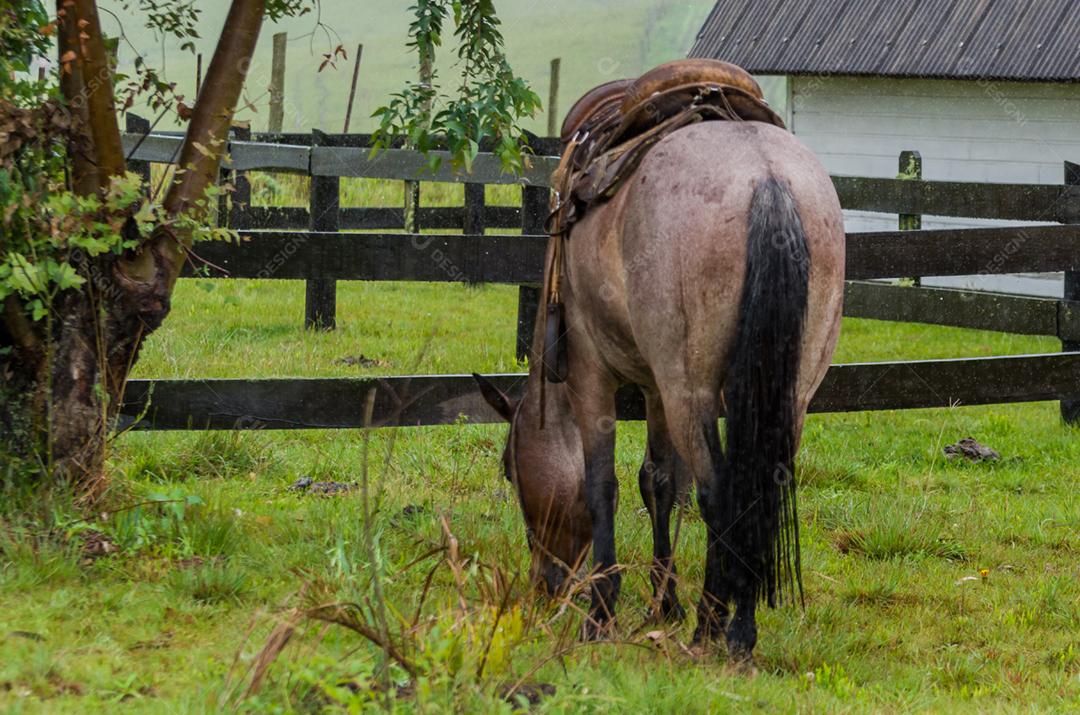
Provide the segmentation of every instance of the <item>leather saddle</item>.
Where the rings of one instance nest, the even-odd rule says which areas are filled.
[[[649,149],[664,137],[683,126],[700,121],[716,120],[765,122],[784,128],[784,122],[765,101],[760,87],[750,74],[736,65],[712,59],[686,59],[665,63],[634,79],[617,80],[603,84],[591,90],[575,103],[566,116],[561,131],[563,150],[560,163],[553,177],[554,197],[547,230],[553,235],[565,234],[590,206],[611,197],[633,172]]]

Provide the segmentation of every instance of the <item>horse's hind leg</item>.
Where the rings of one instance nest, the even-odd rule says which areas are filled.
[[[699,508],[707,530],[705,577],[702,596],[697,609],[698,619],[694,637],[695,642],[711,641],[723,636],[728,625],[730,592],[725,581],[725,536],[723,532],[720,488],[725,464],[717,424],[718,407],[715,395],[705,391],[694,391],[686,380],[677,375],[669,375],[660,385],[669,438],[696,485]]]
[[[724,563],[731,559],[730,548],[725,540],[727,534],[723,529],[721,488],[725,466],[716,417],[711,417],[698,426],[711,469],[709,473],[697,479],[698,504],[707,532],[705,577],[702,595],[698,608],[698,619],[693,641],[698,643],[716,640],[725,634],[730,614],[729,607],[731,592]]]
[[[749,524],[739,524],[739,519],[731,521],[724,511],[730,507],[724,501],[730,497],[727,482],[731,477],[731,468],[722,450],[717,418],[704,418],[696,427],[698,437],[696,449],[703,469],[708,465],[709,470],[696,479],[699,508],[707,530],[706,565],[702,596],[698,606],[694,643],[704,643],[726,638],[730,653],[736,661],[747,660],[756,643],[757,635],[755,615],[757,598],[756,581],[759,575],[734,545],[739,541],[735,529],[754,528]]]
[[[681,620],[686,616],[676,594],[676,571],[672,549],[670,529],[670,515],[681,486],[685,479],[685,470],[670,438],[659,397],[649,394],[646,398],[648,426],[648,447],[645,460],[639,473],[639,485],[643,501],[650,515],[653,538],[653,561],[650,574],[654,593],[653,607],[667,620]]]
[[[733,595],[735,610],[726,633],[729,654],[735,662],[749,662],[757,640],[756,607],[758,598],[756,586],[759,574],[736,554],[732,553],[726,573],[725,580]]]

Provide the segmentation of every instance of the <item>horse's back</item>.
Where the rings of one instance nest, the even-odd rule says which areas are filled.
[[[788,187],[796,203],[811,258],[810,283],[799,390],[807,399],[822,377],[835,344],[843,291],[844,237],[841,210],[829,176],[814,154],[791,133],[758,122],[704,122],[679,130],[664,139],[645,157],[632,180],[619,193],[609,214],[608,239],[625,300],[625,318],[638,352],[656,379],[666,374],[702,389],[713,389],[722,382],[739,317],[751,205],[755,187],[770,176]]]
[[[823,263],[843,252],[842,213],[829,176],[813,152],[790,132],[759,122],[703,122],[675,132],[656,145],[642,163],[628,191],[622,248],[628,256],[643,251],[679,250],[699,256],[744,254],[750,204],[755,186],[770,176],[786,184],[797,202],[811,252],[818,253],[824,269],[834,272],[834,267]]]

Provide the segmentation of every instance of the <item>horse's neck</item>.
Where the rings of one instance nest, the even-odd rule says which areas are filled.
[[[522,410],[522,416],[530,420],[535,424],[540,424],[542,413],[544,425],[553,421],[559,422],[572,418],[572,407],[570,403],[568,389],[565,383],[552,383],[545,379],[541,362],[538,357],[534,360],[530,360],[529,372]]]

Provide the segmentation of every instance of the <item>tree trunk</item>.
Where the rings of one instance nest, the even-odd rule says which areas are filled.
[[[72,486],[79,497],[93,501],[102,494],[107,484],[104,465],[108,431],[118,413],[125,383],[145,339],[169,314],[171,295],[192,238],[162,227],[131,255],[71,256],[70,260],[86,283],[57,297],[47,319],[33,322],[14,296],[5,301],[0,326],[0,347],[11,347],[6,357],[0,351],[0,420],[9,435],[7,450],[37,463],[43,473]],[[94,0],[57,0],[62,95],[79,136],[69,147],[71,190],[83,195],[105,191],[111,178],[125,171],[111,72]],[[207,214],[206,189],[216,180],[229,129],[264,17],[265,0],[234,0],[192,115],[178,164],[186,170],[167,193],[163,204],[170,216],[186,214],[202,220]],[[198,147],[211,148],[208,155]]]

